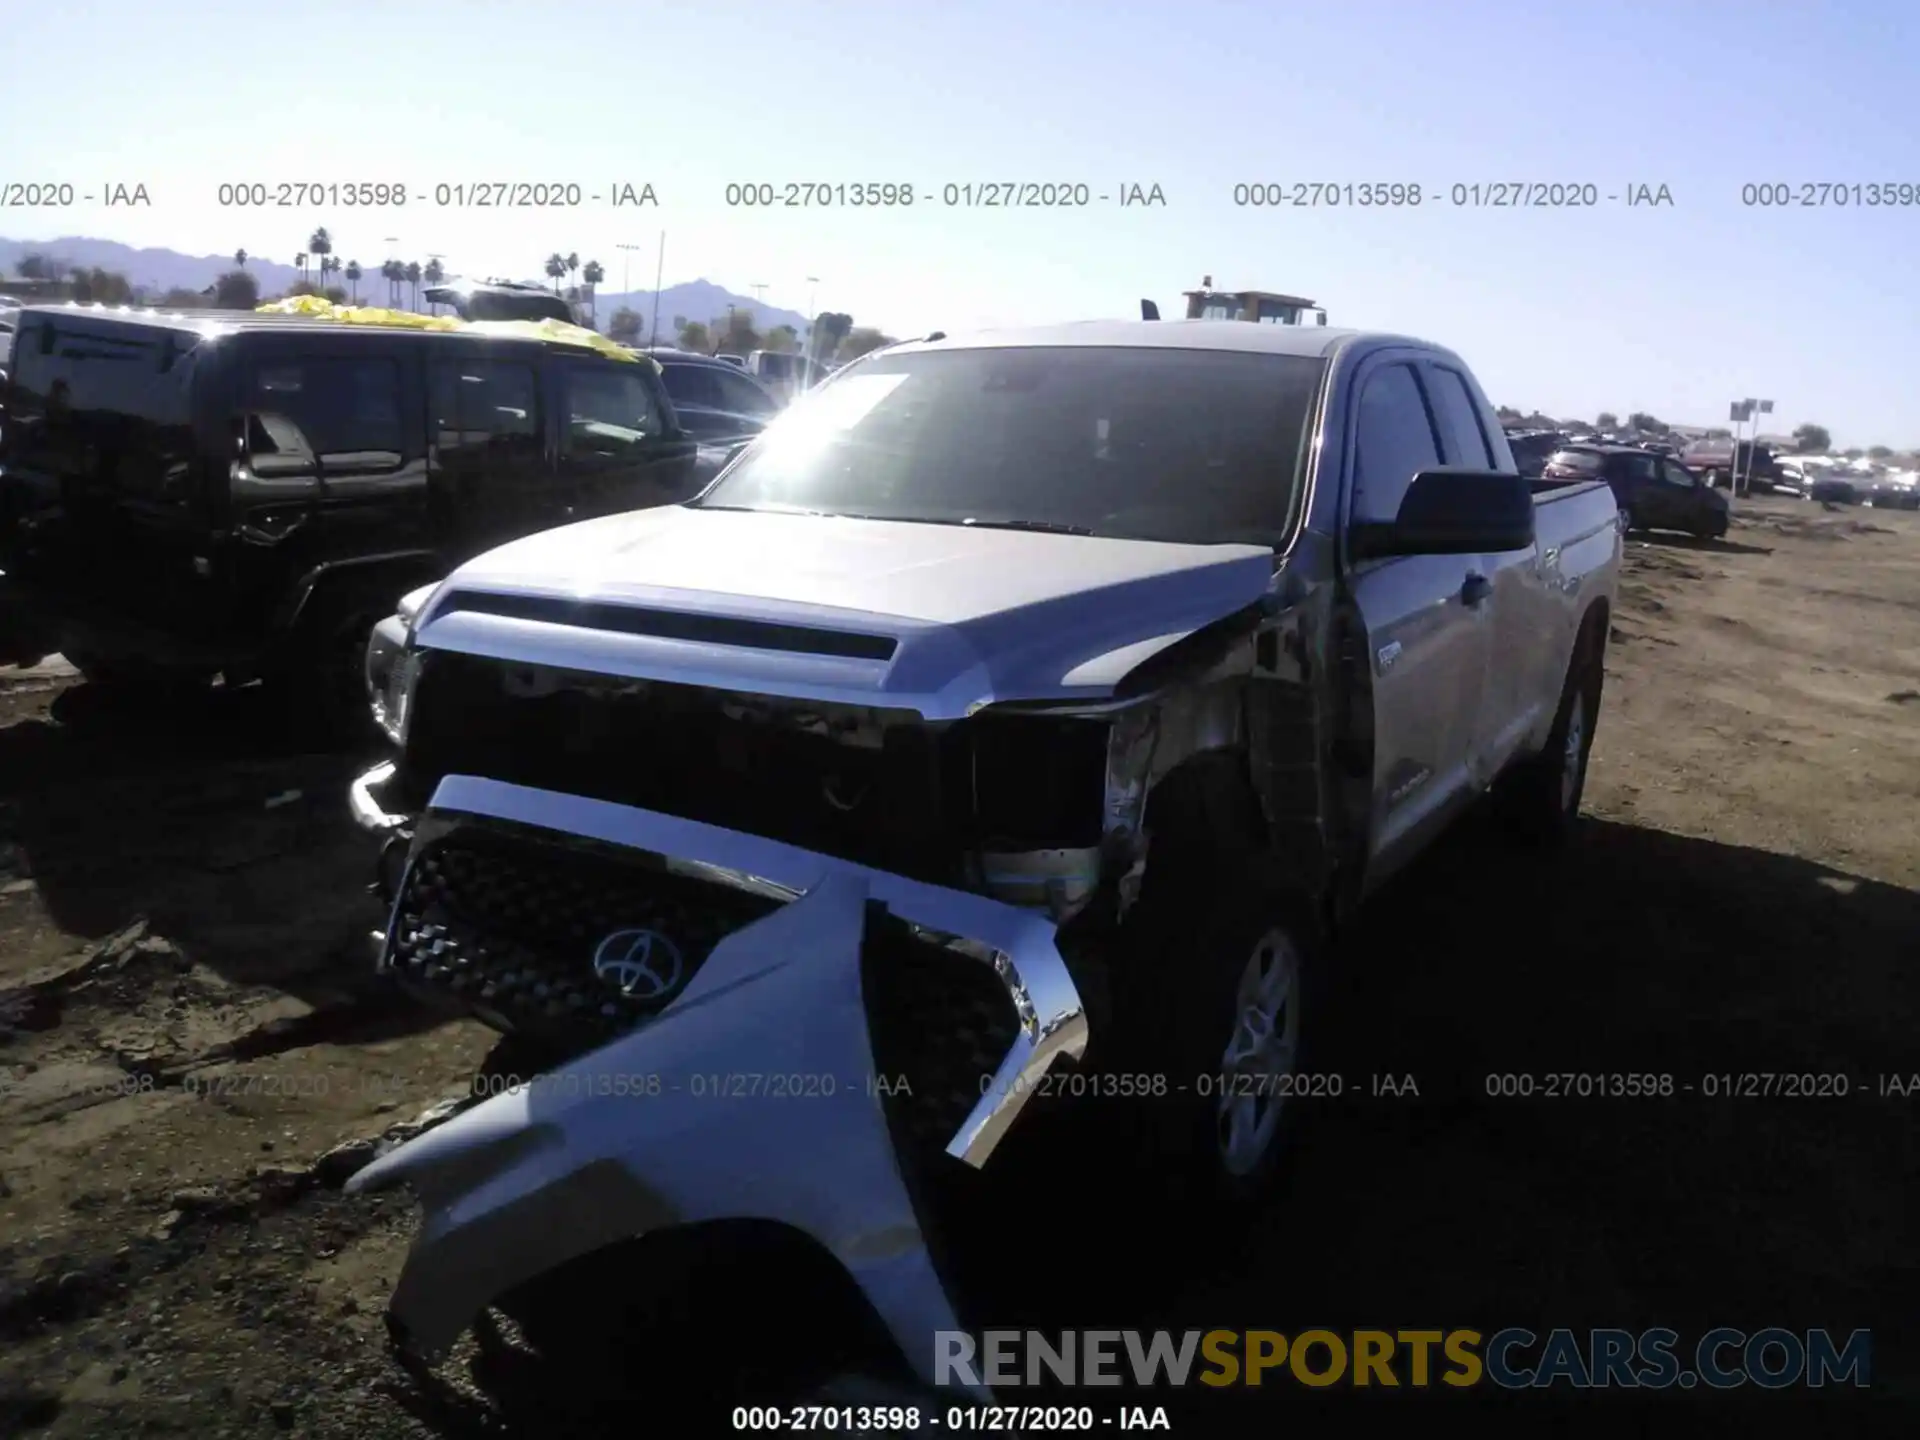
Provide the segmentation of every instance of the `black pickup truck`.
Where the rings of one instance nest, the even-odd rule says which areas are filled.
[[[564,343],[239,312],[122,312],[79,306],[30,306],[16,312],[15,361],[0,398],[0,660],[28,664],[60,652],[91,681],[140,690],[262,679],[283,688],[300,713],[327,722],[362,711],[361,664],[367,632],[403,594],[494,545],[569,521],[688,498],[696,487],[694,439],[682,430],[654,363]]]

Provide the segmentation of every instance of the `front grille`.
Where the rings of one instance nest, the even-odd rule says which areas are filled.
[[[673,939],[691,976],[725,937],[770,914],[781,902],[665,871],[654,856],[576,839],[534,827],[488,822],[463,827],[425,845],[413,860],[396,905],[385,965],[405,986],[539,1042],[544,1063],[558,1065],[598,1048],[649,1020],[673,997],[639,1001],[595,975],[592,961],[597,942],[616,929],[649,929]],[[924,939],[878,904],[869,905],[860,963],[878,1091],[896,1142],[905,1150],[924,1153],[943,1149],[980,1099],[1019,1030],[1014,1002],[991,965]]]
[[[739,696],[668,682],[633,682],[624,689],[603,677],[577,675],[438,651],[429,653],[415,692],[408,742],[408,768],[429,786],[446,774],[466,774],[677,815],[948,884],[962,874],[956,831],[948,824],[943,773],[962,762],[933,727],[895,725],[880,748],[860,749],[781,725],[754,723],[727,713]],[[532,677],[553,688],[516,694],[515,677]]]
[[[425,846],[415,858],[397,904],[386,964],[400,980],[461,1004],[503,1030],[523,1032],[553,1042],[564,1060],[599,1047],[658,1012],[673,996],[639,1000],[594,973],[593,958],[599,940],[618,929],[649,929],[672,940],[685,962],[683,986],[725,936],[771,913],[779,902],[667,872],[643,854],[565,841],[526,826],[466,827]]]

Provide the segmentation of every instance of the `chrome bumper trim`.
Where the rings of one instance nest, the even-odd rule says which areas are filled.
[[[405,826],[410,816],[388,812],[380,802],[377,792],[394,779],[398,769],[397,762],[387,761],[366,772],[353,781],[349,790],[349,805],[355,823],[364,829],[376,832],[389,832]]]

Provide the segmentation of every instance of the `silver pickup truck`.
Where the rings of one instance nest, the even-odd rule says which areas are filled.
[[[923,1377],[956,1310],[917,1206],[943,1172],[995,1174],[994,1153],[1014,1128],[1082,1122],[1099,1157],[1154,1156],[1106,1195],[1203,1208],[1209,1227],[1239,1215],[1281,1158],[1317,1029],[1316,998],[1340,921],[1490,791],[1529,844],[1564,841],[1576,819],[1597,712],[1622,537],[1607,486],[1523,479],[1480,385],[1451,351],[1396,335],[1194,321],[1084,324],[907,343],[870,355],[794,405],[696,500],[551,530],[486,554],[406,602],[373,633],[366,668],[375,715],[398,753],[354,784],[355,814],[385,838],[378,885],[392,907],[378,963],[400,983],[522,1038],[539,1074],[377,1160],[356,1186],[412,1185],[427,1212],[389,1316],[406,1349],[432,1358],[503,1290],[644,1232],[734,1216],[782,1222],[836,1258]]]

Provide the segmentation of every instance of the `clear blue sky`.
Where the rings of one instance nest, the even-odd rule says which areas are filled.
[[[1920,445],[1920,209],[1744,209],[1743,182],[1893,182],[1920,189],[1920,3],[1910,0],[1553,3],[1546,0],[1351,0],[1286,3],[836,0],[427,4],[361,0],[289,8],[183,0],[167,5],[14,6],[0,91],[1,179],[145,182],[150,210],[0,211],[0,235],[30,239],[77,233],[198,253],[249,251],[285,262],[325,222],[345,255],[375,265],[398,235],[404,259],[442,251],[453,270],[531,274],[554,248],[601,259],[617,288],[630,242],[635,289],[650,285],[662,229],[668,283],[700,277],[801,310],[818,275],[818,303],[894,332],[1131,313],[1143,294],[1170,306],[1199,279],[1311,294],[1342,324],[1410,331],[1460,349],[1499,401],[1565,415],[1643,409],[1674,422],[1716,423],[1735,396],[1776,398],[1778,429],[1816,420],[1844,444]],[[221,181],[366,178],[422,184],[504,179],[653,183],[659,210],[494,211],[250,212],[216,208]],[[936,196],[945,184],[1007,179],[1162,186],[1165,209],[737,212],[723,203],[728,181],[907,181]],[[1236,181],[1471,183],[1519,180],[1670,187],[1671,207],[1582,210],[1244,210],[1231,202]]]

